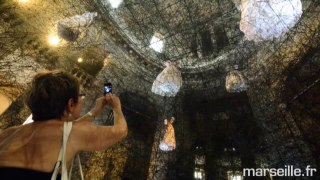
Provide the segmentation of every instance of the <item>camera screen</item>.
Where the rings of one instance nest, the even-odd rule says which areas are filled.
[[[104,85],[104,94],[111,93],[112,91],[112,87],[111,83],[108,83]]]

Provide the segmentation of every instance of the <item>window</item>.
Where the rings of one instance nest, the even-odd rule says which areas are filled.
[[[201,167],[196,167],[194,173],[194,179],[199,180],[204,180],[205,178],[205,173],[204,169],[200,168]]]
[[[243,180],[243,179],[242,175],[240,171],[229,171],[227,172],[228,176],[228,180]]]
[[[164,46],[164,42],[163,37],[161,34],[157,33],[156,32],[152,38],[151,38],[149,47],[160,53],[162,52]]]
[[[109,2],[112,8],[118,8],[122,2],[124,0],[109,0]]]

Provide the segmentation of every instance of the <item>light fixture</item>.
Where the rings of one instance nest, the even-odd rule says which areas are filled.
[[[60,38],[56,35],[50,35],[48,39],[49,44],[53,46],[57,46],[59,44],[60,40]]]
[[[240,30],[244,32],[245,35],[248,40],[261,41],[279,37],[285,33],[296,24],[299,20],[302,14],[302,5],[300,0],[247,0],[245,1],[241,1],[242,3],[240,7],[241,13]]]
[[[178,93],[180,88],[182,84],[182,80],[181,73],[175,66],[173,63],[168,62],[164,65],[166,65],[166,68],[158,75],[156,79],[153,83],[151,91],[156,94],[163,96],[173,97],[174,96]]]
[[[155,33],[152,38],[151,38],[149,47],[160,53],[162,52],[164,45],[164,37],[159,33]]]
[[[248,86],[247,85],[242,75],[239,71],[235,70],[234,70],[232,71],[231,71],[227,74],[225,83],[225,87],[227,91],[232,93],[246,91]]]
[[[58,36],[67,41],[73,41],[77,40],[82,31],[84,31],[84,28],[90,25],[95,17],[97,16],[97,13],[95,12],[85,12],[85,13],[81,15],[77,15],[67,18],[63,19],[58,21],[57,26]]]
[[[83,60],[80,56],[80,59],[79,57],[77,61],[80,63],[84,62],[83,61]]]
[[[159,146],[160,150],[165,151],[171,151],[175,149],[176,148],[176,144],[174,128],[173,125],[172,125],[175,119],[176,118],[172,117],[168,120],[165,120],[164,123],[166,126],[165,132],[163,138],[160,143]]]
[[[124,0],[108,0],[112,8],[118,8],[123,1]]]

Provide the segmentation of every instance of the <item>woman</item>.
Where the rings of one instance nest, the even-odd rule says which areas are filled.
[[[71,131],[66,146],[66,163],[69,167],[76,154],[82,151],[90,151],[103,150],[113,145],[122,139],[127,136],[127,126],[126,121],[121,109],[121,104],[118,97],[110,93],[97,99],[95,107],[85,115],[80,117],[83,101],[79,92],[79,83],[77,79],[67,73],[60,71],[52,71],[37,74],[34,78],[26,99],[26,102],[32,113],[34,122],[26,125],[9,128],[0,134],[0,179],[50,179],[59,155],[62,144],[63,134],[63,129],[66,124],[72,124]],[[114,126],[99,126],[91,122],[93,118],[101,113],[107,105],[112,107],[114,115]]]

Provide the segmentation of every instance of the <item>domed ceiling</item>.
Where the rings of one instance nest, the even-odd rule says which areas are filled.
[[[62,66],[71,71],[75,68],[79,68],[94,78],[97,74],[105,72],[107,63],[113,61],[122,73],[118,77],[124,77],[130,73],[143,78],[146,82],[147,91],[151,89],[150,85],[164,68],[166,61],[175,62],[182,74],[183,81],[182,90],[203,90],[210,95],[222,94],[226,92],[224,85],[227,73],[232,70],[245,71],[249,66],[249,60],[252,56],[256,56],[261,49],[272,49],[278,41],[277,39],[255,43],[246,39],[239,27],[240,19],[239,0],[146,0],[142,1],[134,0],[123,0],[116,8],[111,4],[112,0],[77,1],[72,0],[52,1],[33,0],[23,4],[17,0],[3,3],[10,8],[3,9],[4,21],[9,21],[0,24],[0,28],[8,29],[1,34],[16,37],[21,37],[19,43],[11,43],[17,47],[11,49],[21,48],[26,55],[33,55],[36,61],[48,69]],[[58,47],[49,46],[47,40],[49,35],[56,30],[57,22],[80,15],[86,12],[98,13],[91,25],[87,26],[76,41],[62,41]],[[162,51],[153,49],[150,45],[151,40],[155,36],[164,41]],[[312,1],[303,0],[302,3],[304,12]],[[79,57],[85,58],[81,65],[76,61]],[[9,47],[8,43],[4,44]]]
[[[188,0],[153,0],[139,1],[131,0],[122,2],[117,8],[113,7],[109,0],[97,0],[96,3],[100,10],[117,28],[125,39],[129,43],[144,57],[162,67],[165,61],[176,62],[183,72],[196,71],[195,69],[204,68],[208,66],[212,66],[223,59],[231,62],[236,57],[230,58],[231,54],[234,56],[241,51],[244,53],[247,51],[241,50],[243,46],[248,44],[244,40],[243,33],[239,30],[240,12],[232,0],[220,1],[214,1],[200,0],[202,1]],[[153,36],[155,36],[162,40],[164,44],[162,51],[160,52],[151,48],[150,43]],[[231,52],[234,48],[238,48],[235,52]],[[237,60],[243,57],[238,55]],[[238,62],[233,62],[230,64],[235,64]]]
[[[199,1],[175,0],[166,1],[162,0],[155,0],[137,1],[133,0],[125,1],[116,8],[112,7],[109,1],[103,0],[97,2],[106,16],[111,19],[121,32],[124,37],[142,54],[150,60],[162,65],[166,60],[177,62],[182,69],[190,69],[214,62],[216,58],[226,53],[234,47],[243,45],[243,33],[239,30],[240,12],[232,1],[228,0],[224,1],[211,1],[203,0]],[[162,51],[158,52],[150,47],[150,42],[154,34],[164,41],[164,46]]]

